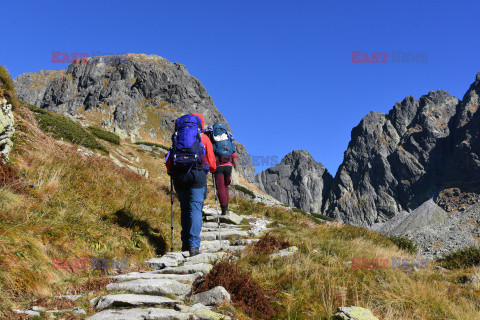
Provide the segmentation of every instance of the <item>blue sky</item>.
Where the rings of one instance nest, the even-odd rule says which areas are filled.
[[[398,101],[409,95],[418,98],[432,90],[442,89],[461,99],[480,68],[480,34],[478,30],[480,3],[476,1],[337,1],[229,1],[225,0],[183,1],[23,1],[3,0],[3,30],[0,51],[0,63],[6,66],[14,77],[22,73],[41,70],[64,69],[67,64],[51,63],[53,51],[71,52],[130,53],[156,54],[175,62],[185,64],[190,73],[201,81],[231,125],[236,139],[245,144],[250,154],[260,159],[282,157],[293,149],[306,149],[334,175],[340,164],[349,141],[351,129],[370,111],[387,112]],[[352,51],[389,53],[388,63],[352,63]],[[428,62],[392,63],[392,52],[425,54]],[[257,170],[264,170],[266,166],[257,166]]]

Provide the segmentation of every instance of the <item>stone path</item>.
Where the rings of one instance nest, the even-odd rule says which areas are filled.
[[[237,253],[244,249],[246,244],[258,241],[257,237],[267,230],[267,220],[243,216],[230,212],[229,216],[221,218],[220,235],[216,221],[217,211],[206,206],[203,226],[201,235],[202,241],[200,249],[202,254],[189,258],[189,252],[172,252],[158,258],[153,258],[145,261],[154,271],[149,271],[129,273],[110,277],[116,282],[107,285],[106,289],[110,294],[92,299],[90,303],[99,312],[87,318],[87,320],[156,319],[166,319],[170,320],[181,319],[230,319],[229,317],[212,311],[211,307],[226,300],[230,302],[230,294],[222,287],[217,287],[209,291],[186,298],[192,289],[192,285],[196,278],[207,274],[218,260]]]

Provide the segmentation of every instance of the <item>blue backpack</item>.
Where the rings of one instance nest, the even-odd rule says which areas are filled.
[[[172,136],[172,146],[168,157],[172,157],[172,169],[175,171],[190,171],[194,166],[198,171],[198,167],[202,165],[202,160],[205,156],[205,149],[201,141],[202,125],[200,118],[192,114],[188,114],[178,118],[175,122],[175,131]]]
[[[220,163],[228,162],[231,161],[231,157],[235,151],[235,146],[233,142],[232,135],[228,131],[226,125],[222,123],[214,123],[211,134],[211,139],[215,155],[220,159]]]

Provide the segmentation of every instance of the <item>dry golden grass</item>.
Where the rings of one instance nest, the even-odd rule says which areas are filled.
[[[457,283],[460,274],[472,274],[472,270],[459,270],[455,272],[443,272],[434,268],[433,264],[426,269],[409,270],[391,269],[391,261],[388,269],[353,269],[350,262],[352,257],[360,257],[370,259],[389,259],[396,257],[410,259],[414,257],[394,246],[387,238],[375,233],[347,225],[336,228],[324,225],[315,225],[301,215],[293,213],[287,216],[276,209],[270,216],[278,223],[286,226],[276,229],[275,233],[299,248],[299,252],[292,257],[278,260],[270,260],[267,255],[261,256],[251,250],[244,251],[241,261],[242,267],[253,275],[254,279],[267,289],[276,292],[278,299],[274,303],[280,311],[281,319],[329,319],[338,307],[355,305],[370,309],[380,319],[478,319],[480,312],[480,293],[475,285],[465,285]]]
[[[42,132],[36,124],[30,110],[21,106],[16,113],[16,129],[15,148],[11,155],[12,164],[27,185],[32,185],[24,196],[5,188],[0,191],[0,310],[6,310],[36,297],[46,297],[62,293],[74,283],[80,284],[84,278],[101,275],[102,271],[85,269],[75,270],[62,270],[55,267],[51,259],[60,257],[70,259],[92,257],[119,259],[126,258],[141,268],[145,259],[165,252],[170,246],[170,203],[162,159],[154,159],[150,156],[135,152],[136,146],[124,145],[123,153],[133,152],[140,160],[136,167],[148,166],[155,178],[147,179],[125,168],[118,167],[108,157],[98,153],[91,157],[76,151],[78,147],[67,143],[60,143]],[[175,249],[180,248],[180,223],[178,203],[176,201],[174,222],[175,228]]]

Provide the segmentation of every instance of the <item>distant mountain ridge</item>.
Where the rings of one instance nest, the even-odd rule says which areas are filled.
[[[114,132],[123,138],[129,138],[133,141],[143,141],[168,143],[173,129],[173,120],[182,114],[198,112],[203,114],[207,123],[224,122],[230,128],[227,121],[214,104],[213,100],[199,80],[189,74],[185,66],[179,63],[172,63],[166,59],[155,55],[135,54],[128,54],[117,56],[106,56],[85,58],[61,71],[42,71],[23,74],[13,79],[19,98],[33,105],[68,116],[86,125],[93,125]],[[244,146],[238,143],[237,150],[242,161],[238,171],[249,181],[253,181],[255,169]]]
[[[457,186],[465,188],[477,187],[480,183],[480,113],[478,109],[480,102],[480,72],[461,101],[442,90],[432,91],[417,100],[411,96],[395,104],[388,114],[371,112],[352,130],[351,139],[341,164],[332,183],[320,184],[309,193],[316,194],[325,192],[325,185],[330,185],[323,209],[323,213],[342,221],[356,225],[366,226],[387,221],[402,211],[411,211],[437,195],[444,189]],[[302,201],[298,194],[290,191],[300,187],[302,179],[311,171],[297,178],[292,184],[277,185],[276,188],[288,188],[288,190],[263,189],[281,201],[282,195],[289,194],[288,203],[298,203],[302,209],[311,212],[312,205],[319,200]],[[256,179],[259,186],[264,186],[265,177],[272,170],[268,169],[258,175]],[[301,167],[309,161],[299,159],[297,166]]]

